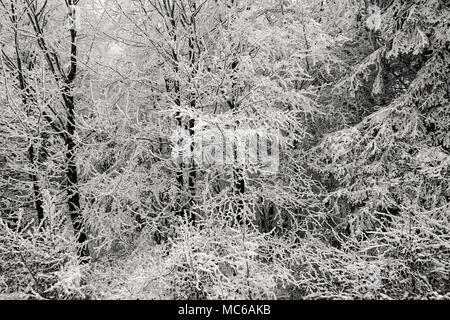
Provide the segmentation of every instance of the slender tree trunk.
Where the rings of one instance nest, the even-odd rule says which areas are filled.
[[[22,65],[22,61],[20,57],[20,52],[18,34],[18,29],[16,13],[14,4],[11,1],[11,19],[14,25],[14,35],[15,49],[17,68],[17,77],[19,82],[19,86],[21,90],[22,103],[23,103],[26,114],[29,115],[31,110],[30,106],[28,105],[29,101],[28,96],[29,90],[26,84],[25,77],[23,71]],[[38,177],[35,173],[31,173],[30,178],[32,182],[32,186],[34,198],[34,203],[38,219],[39,229],[43,228],[44,213],[42,201],[42,194],[39,185],[39,181]],[[32,167],[36,166],[35,165],[36,153],[33,146],[31,141],[27,151],[29,160]]]
[[[80,210],[80,194],[78,186],[78,173],[76,163],[76,144],[74,138],[76,127],[76,120],[74,99],[72,89],[77,70],[77,47],[76,42],[77,32],[74,27],[70,29],[71,43],[70,71],[68,75],[63,88],[63,98],[65,103],[67,114],[67,136],[65,140],[66,148],[66,175],[69,186],[68,189],[68,207],[73,226],[77,239],[79,245],[78,254],[82,262],[86,262],[86,258],[90,256],[87,241],[87,236],[84,224]],[[73,5],[73,1],[69,1],[69,5]],[[71,14],[75,14],[75,12],[71,12]]]
[[[243,219],[241,215],[244,208],[244,201],[240,198],[245,192],[246,186],[245,188],[244,172],[242,168],[235,166],[233,169],[233,188],[235,193],[238,198],[237,203],[237,222],[242,225]],[[237,70],[239,63],[237,59],[231,64],[231,71],[233,75],[232,78],[232,90],[236,87],[237,83],[237,79],[234,75]],[[231,111],[232,111],[234,115],[237,111],[238,106],[236,103],[236,97],[232,94],[231,97],[227,102]],[[238,157],[237,150],[237,146],[235,146],[234,151],[234,161],[237,161]]]
[[[195,225],[195,215],[191,208],[195,205],[195,194],[196,170],[195,162],[194,158],[194,138],[195,132],[194,128],[195,124],[195,119],[190,119],[188,123],[189,130],[189,134],[192,142],[190,147],[191,149],[191,162],[189,171],[188,176],[188,185],[190,197],[189,202],[189,208],[191,213],[189,217],[190,221]],[[195,18],[191,15],[188,23],[189,27],[189,31],[190,35],[188,40],[189,52],[189,63],[191,70],[191,83],[197,73],[198,69],[196,65],[196,36],[196,29]],[[196,100],[197,98],[195,93],[191,91],[190,98],[190,107],[192,110],[196,109],[197,102]],[[194,12],[196,9],[195,0],[192,4]]]
[[[87,236],[85,230],[84,225],[80,211],[80,195],[78,185],[78,173],[76,165],[76,145],[74,139],[75,127],[74,99],[70,92],[65,94],[65,99],[67,111],[67,137],[65,142],[66,144],[66,175],[69,186],[68,189],[68,207],[73,226],[77,239],[77,241],[80,246],[78,250],[78,255],[84,263],[85,258],[89,256],[89,250],[87,244]]]
[[[39,226],[39,230],[43,228],[44,213],[42,199],[42,194],[39,185],[39,181],[37,175],[33,173],[34,174],[30,174],[30,178],[31,178],[34,197],[34,203],[38,219]],[[35,152],[33,146],[31,145],[28,149],[28,154],[30,162],[34,167],[35,161]]]
[[[177,214],[184,215],[186,214],[186,210],[190,210],[194,202],[195,187],[196,173],[193,159],[191,163],[188,167],[188,172],[187,187],[189,194],[189,199],[187,206],[183,204],[180,209],[176,208]],[[177,42],[175,12],[175,2],[172,3],[163,1],[165,13],[169,21],[168,28],[171,39],[174,44]],[[175,104],[180,107],[181,103],[180,90],[181,92],[179,81],[176,79],[172,81],[166,81],[166,93],[174,92],[175,96]],[[175,115],[176,125],[181,129],[188,129],[190,136],[193,136],[194,120],[189,119],[187,125],[183,123],[183,119],[178,111]],[[176,173],[176,178],[179,189],[182,193],[185,189],[184,173],[187,167],[181,162]],[[172,48],[171,53],[172,64],[175,74],[179,74],[179,60],[178,55],[174,48]],[[189,212],[189,221],[195,223],[195,216]],[[190,54],[190,61],[192,66],[193,52],[191,49]],[[195,107],[195,99],[191,100],[191,107]],[[190,37],[189,41],[191,45],[192,40]],[[191,151],[193,151],[193,144],[191,147]]]

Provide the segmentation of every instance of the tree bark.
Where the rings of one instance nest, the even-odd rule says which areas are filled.
[[[22,102],[24,106],[27,117],[30,113],[30,106],[28,106],[29,101],[28,96],[29,90],[26,83],[25,78],[23,71],[22,65],[22,61],[20,57],[20,52],[18,34],[17,15],[16,17],[15,7],[13,2],[11,2],[11,19],[14,26],[14,38],[17,68],[17,77],[19,82],[19,86],[21,90],[21,94]],[[35,173],[31,173],[30,178],[32,182],[32,186],[34,198],[34,203],[38,219],[39,229],[43,228],[44,213],[42,201],[42,194],[39,185],[39,181],[38,177]],[[31,140],[27,151],[29,160],[32,167],[36,166],[35,165],[35,151],[33,145]]]
[[[80,194],[78,186],[78,173],[76,163],[76,145],[74,137],[76,129],[76,120],[74,99],[72,89],[77,70],[77,49],[76,40],[77,32],[74,27],[70,31],[71,45],[70,70],[63,88],[63,97],[67,112],[67,136],[65,140],[66,148],[66,175],[69,186],[68,189],[68,208],[79,247],[78,254],[81,262],[86,262],[86,258],[90,255],[87,243],[87,236],[80,211]],[[73,0],[69,0],[69,5],[73,5]],[[75,12],[70,13],[75,15]]]

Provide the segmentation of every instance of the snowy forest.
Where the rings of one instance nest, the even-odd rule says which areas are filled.
[[[157,300],[450,299],[450,0],[0,0],[0,299],[153,299]]]

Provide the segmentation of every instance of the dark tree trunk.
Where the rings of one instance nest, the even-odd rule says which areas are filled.
[[[68,207],[74,230],[79,245],[78,254],[81,263],[87,262],[86,258],[90,255],[87,243],[87,236],[84,224],[80,210],[80,195],[78,185],[78,173],[76,165],[76,144],[74,138],[76,127],[76,122],[74,98],[72,93],[73,85],[77,70],[77,47],[76,42],[77,32],[74,27],[70,31],[71,45],[70,70],[63,88],[63,99],[66,107],[67,117],[67,135],[65,140],[66,148],[66,174],[68,185]],[[70,0],[69,5],[74,4]],[[75,12],[70,13],[75,15]]]
[[[241,215],[244,208],[244,201],[240,198],[245,192],[245,186],[244,173],[242,168],[235,166],[233,169],[233,188],[236,195],[238,197],[237,202],[237,223],[242,224],[243,222],[242,215]],[[232,89],[236,88],[237,82],[237,78],[235,75],[239,63],[237,59],[231,64],[232,80]],[[231,94],[231,97],[227,102],[230,109],[234,114],[237,112],[238,106],[236,102],[237,97]],[[238,156],[237,151],[237,146],[235,146],[234,153],[234,161],[237,161]]]
[[[23,72],[22,61],[20,57],[20,52],[18,36],[18,30],[17,19],[15,11],[15,7],[13,3],[11,3],[11,18],[12,22],[15,26],[14,35],[15,48],[17,68],[17,77],[19,82],[19,86],[21,90],[22,102],[24,106],[27,116],[30,115],[31,109],[29,105],[29,89],[26,83],[25,77]],[[43,227],[44,213],[42,201],[42,194],[39,186],[39,182],[38,177],[35,173],[31,173],[30,178],[32,182],[32,186],[34,198],[34,203],[37,215],[40,230]],[[30,142],[30,146],[28,148],[28,156],[31,166],[34,167],[35,165],[36,153],[33,146],[32,142]]]
[[[38,178],[36,174],[30,174],[30,177],[32,181],[32,185],[34,197],[34,203],[38,219],[39,227],[39,229],[43,229],[44,212],[43,208],[42,197],[41,191],[38,182]],[[35,152],[33,146],[31,145],[28,149],[28,154],[30,162],[33,166],[35,163]]]
[[[76,164],[76,145],[74,140],[75,124],[74,99],[70,92],[64,94],[65,98],[65,102],[67,110],[67,137],[65,142],[66,144],[66,175],[69,186],[68,187],[68,208],[79,247],[78,251],[78,255],[81,259],[83,263],[89,255],[89,250],[87,244],[87,236],[85,230],[84,225],[80,211],[80,195],[78,187],[78,174]]]

